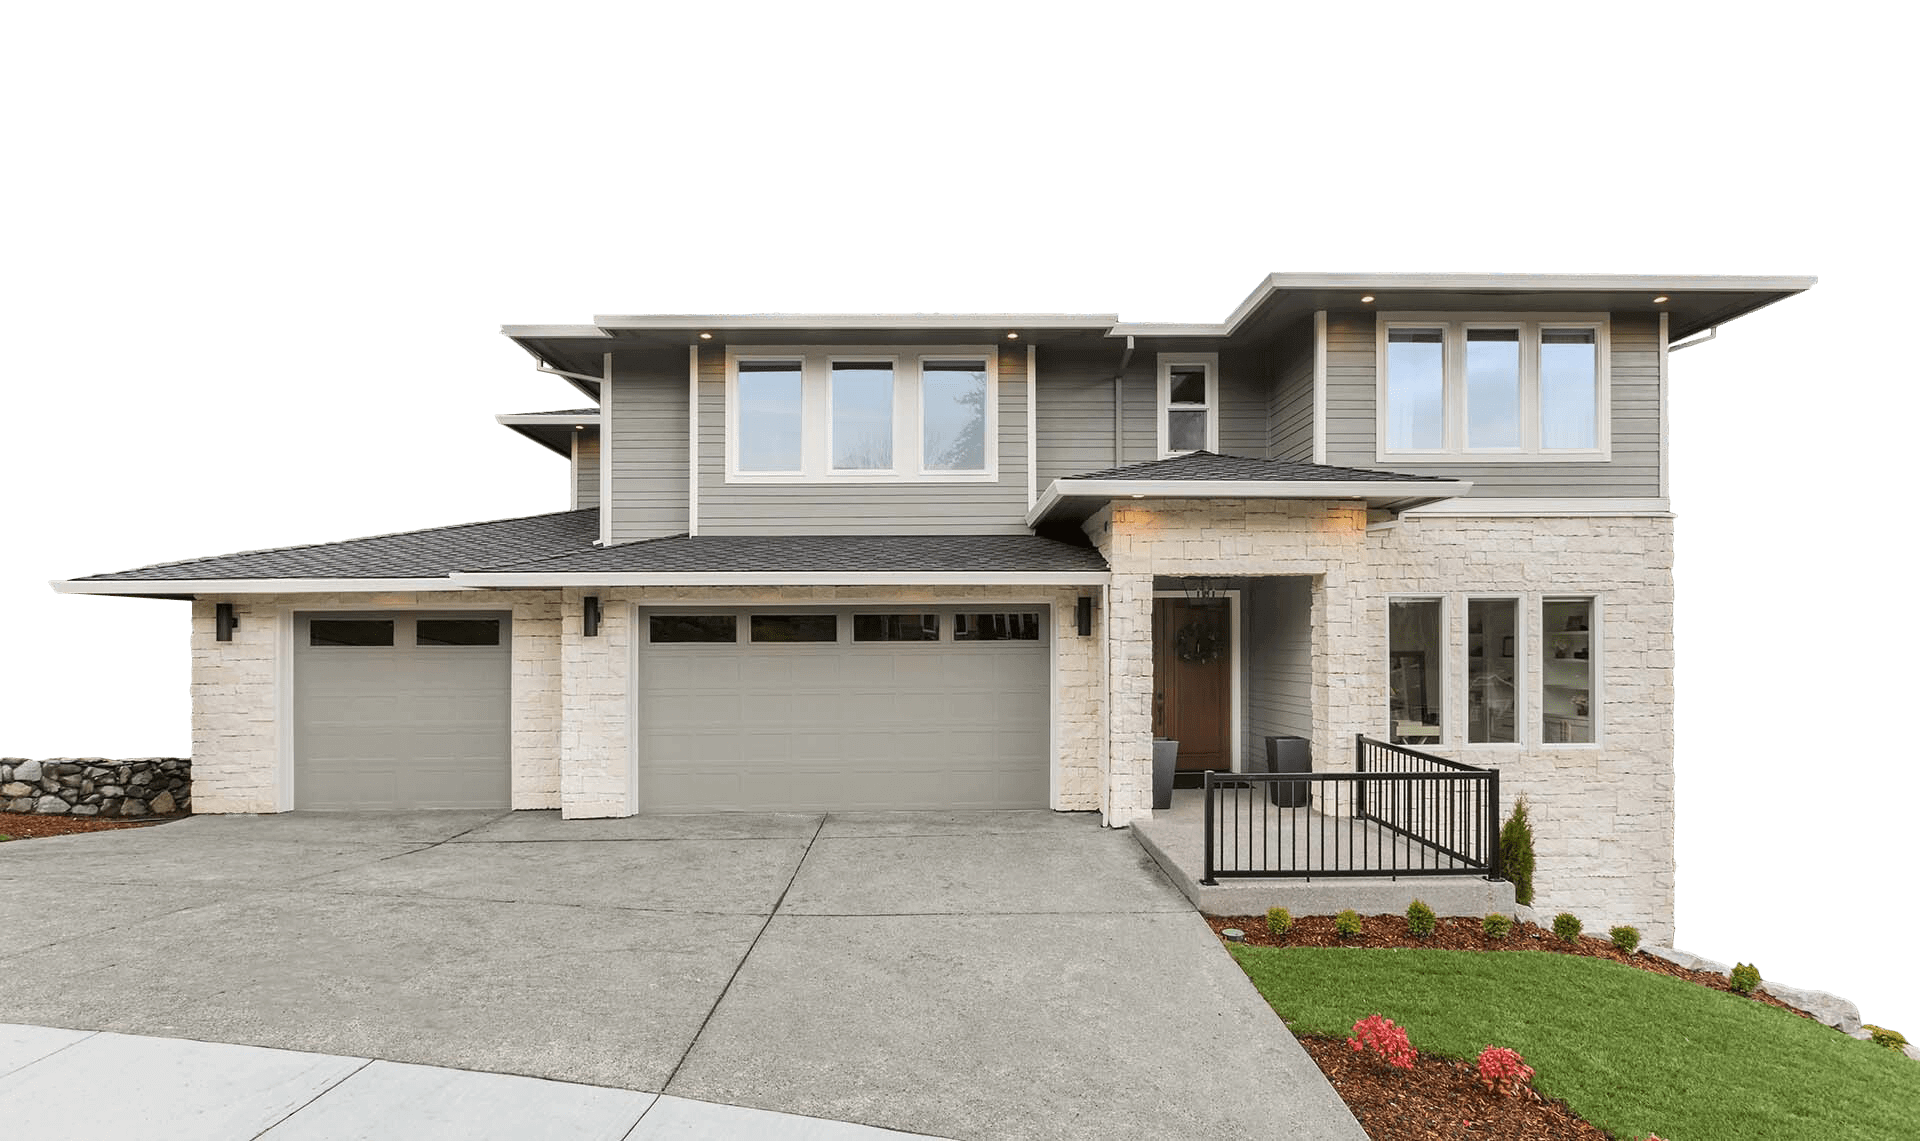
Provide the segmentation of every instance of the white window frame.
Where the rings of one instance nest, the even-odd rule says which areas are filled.
[[[992,483],[999,479],[999,348],[995,344],[907,346],[842,345],[822,346],[757,345],[725,351],[725,477],[728,484],[887,484]],[[921,364],[927,361],[984,361],[987,381],[984,470],[966,471],[927,470],[922,465]],[[802,361],[801,467],[780,472],[742,471],[739,462],[739,363],[743,361],[793,361]],[[894,365],[894,444],[891,470],[832,468],[831,370],[833,361],[891,361]]]
[[[1535,597],[1530,622],[1537,622],[1540,636],[1539,651],[1540,669],[1537,686],[1541,696],[1537,721],[1537,749],[1596,750],[1604,747],[1605,739],[1603,678],[1604,674],[1603,655],[1605,620],[1602,596],[1595,593],[1576,592],[1544,593]],[[1589,717],[1592,740],[1588,742],[1548,741],[1545,729],[1545,709],[1546,663],[1552,659],[1548,641],[1555,633],[1545,629],[1545,607],[1553,602],[1585,602],[1589,604],[1589,638],[1588,679]]]
[[[1454,744],[1453,734],[1458,732],[1461,726],[1450,707],[1454,686],[1449,676],[1453,654],[1452,617],[1456,609],[1455,596],[1448,593],[1388,593],[1381,617],[1383,685],[1381,693],[1385,708],[1381,710],[1386,722],[1385,740],[1396,744],[1392,712],[1391,678],[1393,645],[1392,638],[1392,607],[1395,602],[1436,602],[1439,606],[1438,629],[1439,633],[1438,662],[1430,669],[1441,690],[1437,700],[1432,703],[1440,718],[1439,732],[1435,741],[1403,746],[1417,749],[1446,747]]]
[[[1474,462],[1479,463],[1604,462],[1611,460],[1610,316],[1606,313],[1515,313],[1395,312],[1379,314],[1376,324],[1376,461],[1401,464]],[[1596,339],[1596,447],[1581,449],[1546,449],[1541,446],[1539,375],[1541,329],[1592,329]],[[1443,340],[1443,446],[1438,449],[1395,449],[1389,446],[1388,335],[1395,328],[1441,328]],[[1519,329],[1521,342],[1519,403],[1520,441],[1518,447],[1474,448],[1467,447],[1467,391],[1465,367],[1467,329]]]
[[[1203,449],[1214,453],[1219,451],[1219,353],[1159,353],[1157,360],[1156,410],[1157,453],[1160,458],[1191,454],[1188,450],[1174,451],[1169,449],[1168,419],[1170,411],[1194,411],[1197,407],[1191,404],[1173,405],[1170,400],[1172,367],[1176,365],[1203,365],[1206,369],[1206,404],[1203,410],[1206,414],[1206,442]]]
[[[1532,705],[1527,696],[1532,682],[1527,672],[1528,654],[1529,597],[1521,592],[1466,592],[1461,608],[1463,626],[1460,659],[1463,665],[1460,689],[1461,704],[1458,746],[1473,749],[1493,749],[1520,750],[1526,747],[1531,728],[1530,715]],[[1472,610],[1474,602],[1503,602],[1512,604],[1514,617],[1514,708],[1513,715],[1515,740],[1510,742],[1474,742],[1471,737],[1471,695],[1473,668],[1470,653]]]

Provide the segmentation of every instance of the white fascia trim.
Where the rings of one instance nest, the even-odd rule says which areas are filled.
[[[613,352],[602,353],[603,377],[600,389],[600,404],[603,419],[599,454],[598,517],[599,531],[598,544],[605,546],[612,544],[615,516],[613,459],[616,447],[613,431],[613,404],[615,397],[614,383]]]
[[[686,587],[912,585],[962,586],[978,585],[1015,586],[1105,585],[1111,577],[1106,571],[1061,572],[616,572],[594,573],[512,573],[478,572],[455,575],[457,581],[470,588],[519,588],[669,586]]]
[[[1670,501],[1666,497],[1646,498],[1580,497],[1536,498],[1487,498],[1454,499],[1411,509],[1402,514],[1407,517],[1670,517]]]
[[[1003,313],[955,314],[804,314],[774,313],[748,315],[732,314],[596,315],[594,330],[605,336],[604,330],[683,330],[712,331],[876,329],[897,330],[976,328],[1095,330],[1103,332],[1120,321],[1117,314],[1031,314]]]
[[[611,339],[610,335],[595,325],[502,325],[501,333],[510,338],[554,339],[575,338],[588,338]]]
[[[361,578],[205,579],[195,580],[105,580],[101,581],[55,580],[49,584],[57,593],[81,595],[135,595],[192,593],[225,594],[324,593],[446,591],[471,589],[448,577],[379,579]]]
[[[495,415],[496,422],[509,427],[524,425],[532,426],[581,425],[592,425],[597,426],[600,422],[600,414],[596,412],[585,416],[566,416],[555,413],[513,414]]]
[[[1026,518],[1030,527],[1043,518],[1064,498],[1126,499],[1130,498],[1351,499],[1394,501],[1412,498],[1441,499],[1467,495],[1473,485],[1471,480],[1402,481],[1249,481],[1227,480],[1097,480],[1055,479]]]

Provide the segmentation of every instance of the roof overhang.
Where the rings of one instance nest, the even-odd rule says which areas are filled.
[[[64,594],[186,599],[203,594],[271,594],[405,592],[462,590],[470,589],[446,577],[373,579],[351,578],[207,579],[179,580],[155,579],[106,579],[54,580],[49,584],[55,592]]]
[[[1426,311],[1586,311],[1668,313],[1670,338],[1675,342],[1811,288],[1818,280],[1810,276],[1652,275],[1477,273],[1279,273],[1269,275],[1224,321],[1217,324],[1128,322],[1114,324],[1108,335],[1175,341],[1191,339],[1230,339],[1242,333],[1286,326],[1319,310]]]
[[[552,413],[504,414],[495,416],[497,422],[565,457],[571,458],[573,434],[576,428],[599,428],[601,418],[597,412],[586,415],[556,412]]]
[[[1030,528],[1048,519],[1084,520],[1105,503],[1120,500],[1224,498],[1228,499],[1363,500],[1369,508],[1398,512],[1468,494],[1473,484],[1468,480],[1308,480],[1286,481],[1252,480],[1103,480],[1054,479],[1026,516]]]

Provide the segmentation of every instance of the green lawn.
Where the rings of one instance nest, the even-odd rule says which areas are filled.
[[[1513,1047],[1536,1069],[1535,1088],[1566,1101],[1587,1120],[1625,1139],[1656,1133],[1670,1141],[1787,1141],[1920,1137],[1920,1062],[1758,1003],[1605,960],[1535,952],[1230,947],[1261,993],[1297,1033],[1346,1036],[1355,1020],[1379,1012],[1406,1028],[1416,1049],[1471,1059],[1488,1044]]]

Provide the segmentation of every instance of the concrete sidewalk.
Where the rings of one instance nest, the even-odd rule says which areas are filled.
[[[712,1141],[749,1136],[777,1141],[865,1141],[922,1136],[848,1123],[646,1093],[510,1075],[188,1040],[0,1024],[0,1119],[7,1135],[46,1141],[83,1141],[111,1137],[191,1141],[489,1141]]]

